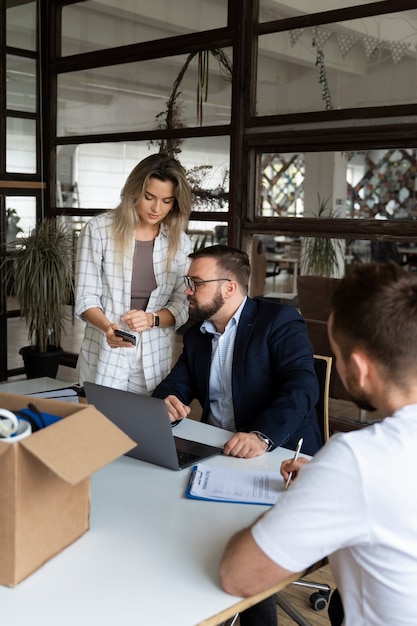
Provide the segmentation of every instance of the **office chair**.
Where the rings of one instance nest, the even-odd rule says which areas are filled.
[[[319,384],[319,399],[316,405],[323,445],[329,439],[329,400],[330,380],[332,364],[332,357],[314,354],[314,362],[316,374]],[[327,607],[331,590],[329,585],[301,579],[292,583],[292,584],[303,587],[317,590],[310,597],[310,602],[315,611],[322,610]],[[277,603],[294,622],[300,626],[312,626],[291,604],[280,592],[276,594]]]

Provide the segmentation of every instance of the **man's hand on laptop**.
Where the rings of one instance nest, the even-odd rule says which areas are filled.
[[[177,397],[173,395],[169,395],[164,400],[167,406],[170,420],[172,424],[181,420],[189,415],[191,410],[189,406],[183,404]]]

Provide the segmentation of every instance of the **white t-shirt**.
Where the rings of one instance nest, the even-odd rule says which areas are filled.
[[[417,405],[410,405],[396,412],[394,416],[364,429],[334,436],[301,471],[296,481],[275,506],[253,527],[252,534],[257,544],[273,561],[292,572],[301,571],[327,555],[343,601],[345,612],[345,626],[417,626]]]

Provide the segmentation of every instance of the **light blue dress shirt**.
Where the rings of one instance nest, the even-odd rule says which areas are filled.
[[[209,383],[210,414],[208,419],[208,423],[217,427],[236,432],[232,390],[232,372],[234,345],[237,329],[241,314],[247,298],[245,297],[239,308],[227,324],[223,333],[218,332],[213,323],[209,320],[204,321],[200,328],[203,333],[209,332],[213,334],[212,345],[211,365]]]

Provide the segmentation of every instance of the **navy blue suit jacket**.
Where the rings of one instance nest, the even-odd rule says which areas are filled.
[[[319,395],[318,384],[314,368],[313,351],[303,318],[293,306],[279,304],[270,300],[248,298],[240,318],[235,341],[232,374],[232,390],[236,429],[245,432],[257,430],[268,436],[276,445],[294,449],[300,437],[304,438],[302,452],[313,455],[321,446],[321,438],[315,406]],[[190,326],[183,338],[183,352],[170,373],[156,388],[153,395],[161,399],[174,394],[187,406],[196,397],[203,408],[201,421],[207,421],[209,413],[209,378],[211,358],[211,334],[200,332],[201,323]]]

